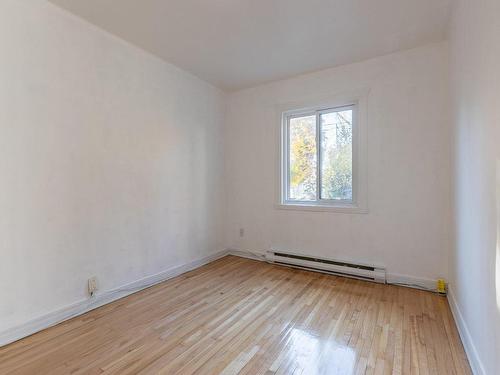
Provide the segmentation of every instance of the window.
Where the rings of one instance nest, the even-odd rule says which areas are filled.
[[[300,111],[290,111],[282,113],[282,182],[281,204],[292,206],[318,206],[352,208],[359,207],[358,168],[358,103],[353,103],[335,107],[326,107]]]

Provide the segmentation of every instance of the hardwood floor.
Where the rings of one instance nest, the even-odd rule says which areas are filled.
[[[446,298],[431,293],[400,287],[383,285],[281,267],[237,257],[229,256],[203,267],[80,316],[0,349],[0,374],[291,374],[471,374]]]

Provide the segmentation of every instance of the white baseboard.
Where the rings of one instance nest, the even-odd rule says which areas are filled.
[[[465,320],[464,319],[456,300],[452,287],[448,286],[448,299],[449,305],[453,315],[455,321],[471,367],[474,374],[477,375],[486,375],[486,370],[485,372],[484,366],[480,358]]]
[[[387,273],[386,275],[387,283],[390,284],[402,285],[403,286],[428,289],[432,291],[436,291],[436,286],[437,280],[433,279],[426,278],[399,274]]]
[[[264,253],[233,249],[227,249],[193,261],[132,282],[110,291],[100,293],[91,299],[87,299],[79,301],[29,321],[21,325],[0,332],[0,347],[18,340],[82,314],[151,286],[162,282],[209,263],[227,255],[231,255],[265,262]],[[468,356],[475,374],[480,375],[485,374],[467,328],[457,306],[451,290],[449,296],[450,305]],[[387,274],[388,282],[420,285],[426,287],[433,288],[435,284],[434,280],[394,274]]]
[[[265,254],[260,252],[252,252],[243,250],[231,249],[227,249],[229,255],[232,255],[244,258],[262,261],[265,261]]]
[[[97,294],[93,298],[85,299],[51,312],[15,327],[10,328],[0,333],[0,347],[18,340],[82,314],[151,286],[172,278],[228,255],[229,250],[224,250],[216,253],[190,262],[132,282],[121,286],[115,289]]]
[[[405,275],[388,273],[386,275],[387,283],[392,284],[402,284],[402,286],[413,287],[419,287],[431,290],[435,290],[436,284],[436,280],[432,279],[425,278]],[[245,250],[232,249],[228,249],[228,253],[232,255],[255,260],[265,261],[265,253],[260,251],[261,252],[253,252]]]

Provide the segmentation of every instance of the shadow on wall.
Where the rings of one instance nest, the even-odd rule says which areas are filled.
[[[496,163],[496,197],[497,203],[496,201],[497,207],[497,232],[496,253],[496,295],[498,311],[500,312],[500,159],[498,159]]]

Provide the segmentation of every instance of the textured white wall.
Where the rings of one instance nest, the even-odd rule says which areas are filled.
[[[99,278],[101,290],[107,290],[223,249],[222,227],[223,187],[222,133],[225,95],[208,84],[78,19],[44,0],[1,0],[0,5],[0,209],[0,331],[86,298],[86,279],[93,274]]]
[[[452,104],[454,139],[454,242],[450,265],[452,298],[455,302],[460,313],[458,322],[461,326],[469,356],[477,373],[500,374],[500,255],[498,245],[498,202],[500,198],[498,168],[500,157],[500,2],[493,0],[468,1],[461,0],[456,2],[452,21],[450,49],[452,70]]]
[[[305,75],[233,93],[229,96],[226,124],[226,155],[228,203],[228,244],[231,248],[255,251],[265,251],[272,247],[336,258],[378,263],[386,266],[389,273],[427,279],[447,276],[447,263],[449,244],[450,204],[450,145],[448,75],[448,52],[446,43],[439,43],[358,63]],[[306,212],[275,209],[278,178],[278,122],[277,108],[282,104],[358,90],[369,89],[367,134],[368,172],[368,214],[352,214],[325,212]],[[245,237],[239,237],[239,228],[245,228]]]

